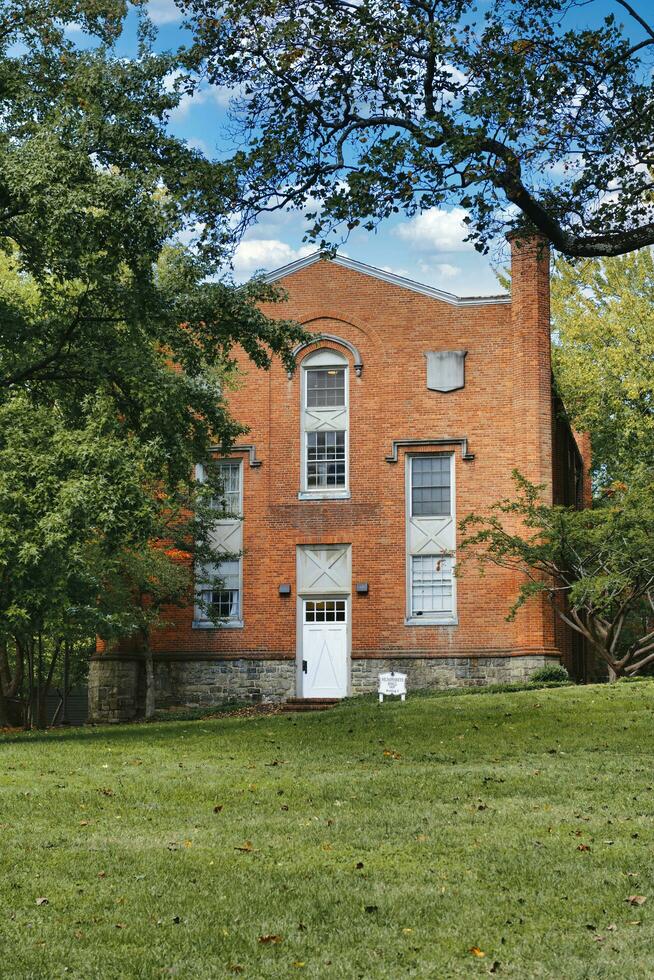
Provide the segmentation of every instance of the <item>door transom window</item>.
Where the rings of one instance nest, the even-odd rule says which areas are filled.
[[[324,600],[305,600],[304,608],[305,620],[306,623],[340,622],[346,622],[346,599],[326,599]]]

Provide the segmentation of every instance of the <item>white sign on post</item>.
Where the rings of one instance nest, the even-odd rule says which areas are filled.
[[[379,675],[379,702],[382,703],[385,695],[391,695],[400,696],[401,700],[405,702],[406,692],[406,674],[391,671]]]

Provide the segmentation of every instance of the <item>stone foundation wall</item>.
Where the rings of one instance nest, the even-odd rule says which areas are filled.
[[[535,671],[548,664],[557,664],[561,661],[555,656],[534,655],[515,657],[488,657],[431,659],[427,658],[413,658],[352,660],[352,695],[377,691],[379,673],[391,670],[407,674],[407,691],[422,689],[518,683],[526,682]]]
[[[219,705],[228,701],[278,702],[295,695],[295,660],[283,661],[236,659],[227,661],[155,661],[155,697],[158,708],[174,705],[205,706]]]
[[[276,702],[295,696],[295,677],[296,665],[294,660],[155,660],[155,707],[186,706],[217,706],[229,701]],[[535,655],[517,657],[423,658],[378,658],[352,661],[352,695],[377,691],[379,673],[390,670],[406,673],[408,690],[525,682],[539,667],[560,662],[556,656]],[[125,722],[144,717],[144,671],[142,662],[137,659],[119,658],[101,656],[91,661],[89,676],[89,720],[96,722]]]
[[[90,661],[88,683],[89,713],[88,718],[89,722],[121,722],[132,721],[142,717],[144,704],[144,682],[142,662],[136,659],[103,657],[99,657]]]

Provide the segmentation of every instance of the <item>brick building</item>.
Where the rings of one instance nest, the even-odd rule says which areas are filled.
[[[221,522],[216,535],[226,550],[243,556],[220,567],[224,588],[209,597],[226,621],[217,629],[200,608],[170,611],[174,622],[155,636],[157,703],[209,703],[246,698],[339,697],[375,689],[380,669],[405,671],[410,688],[522,680],[546,662],[562,660],[576,677],[584,676],[584,652],[558,620],[547,600],[530,602],[511,623],[504,619],[518,588],[514,573],[490,569],[483,578],[471,567],[455,578],[458,519],[512,493],[511,471],[516,467],[558,502],[582,504],[588,497],[588,445],[574,437],[553,393],[550,362],[549,257],[547,248],[536,241],[512,244],[512,295],[460,298],[341,257],[328,262],[313,254],[270,275],[288,293],[288,302],[268,309],[269,315],[295,318],[317,337],[296,350],[296,372],[289,377],[279,362],[266,373],[242,358],[243,382],[229,397],[234,416],[249,427],[246,444],[236,446],[223,468],[226,501],[235,517]],[[91,665],[91,716],[120,719],[137,715],[142,664],[128,651],[96,655]]]

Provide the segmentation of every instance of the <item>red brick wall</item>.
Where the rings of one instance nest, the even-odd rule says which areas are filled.
[[[504,619],[516,592],[516,577],[502,570],[489,570],[482,580],[474,568],[467,568],[458,582],[458,627],[405,626],[405,452],[401,448],[397,465],[386,462],[394,439],[467,438],[474,462],[463,462],[460,446],[451,446],[455,455],[457,520],[512,493],[511,471],[516,466],[529,478],[546,484],[551,495],[553,482],[551,377],[549,335],[549,268],[546,248],[534,243],[513,252],[513,303],[455,306],[329,262],[319,262],[289,275],[281,282],[289,301],[266,310],[270,315],[296,318],[311,331],[335,334],[353,343],[361,351],[364,368],[360,379],[350,370],[350,500],[298,501],[300,482],[300,372],[289,381],[279,362],[264,373],[242,358],[242,384],[229,396],[234,415],[251,428],[246,441],[254,444],[263,466],[251,469],[244,453],[244,629],[192,630],[192,610],[169,610],[174,624],[156,634],[155,647],[159,652],[250,656],[270,658],[295,656],[296,616],[295,587],[296,545],[310,543],[352,543],[352,580],[369,582],[368,596],[352,596],[352,658],[418,653],[436,657],[552,651],[556,640],[551,605],[533,602],[510,624]],[[425,351],[467,349],[465,388],[445,394],[427,390]],[[293,593],[289,600],[278,596],[278,585],[291,582]],[[299,361],[316,347],[301,351]]]

